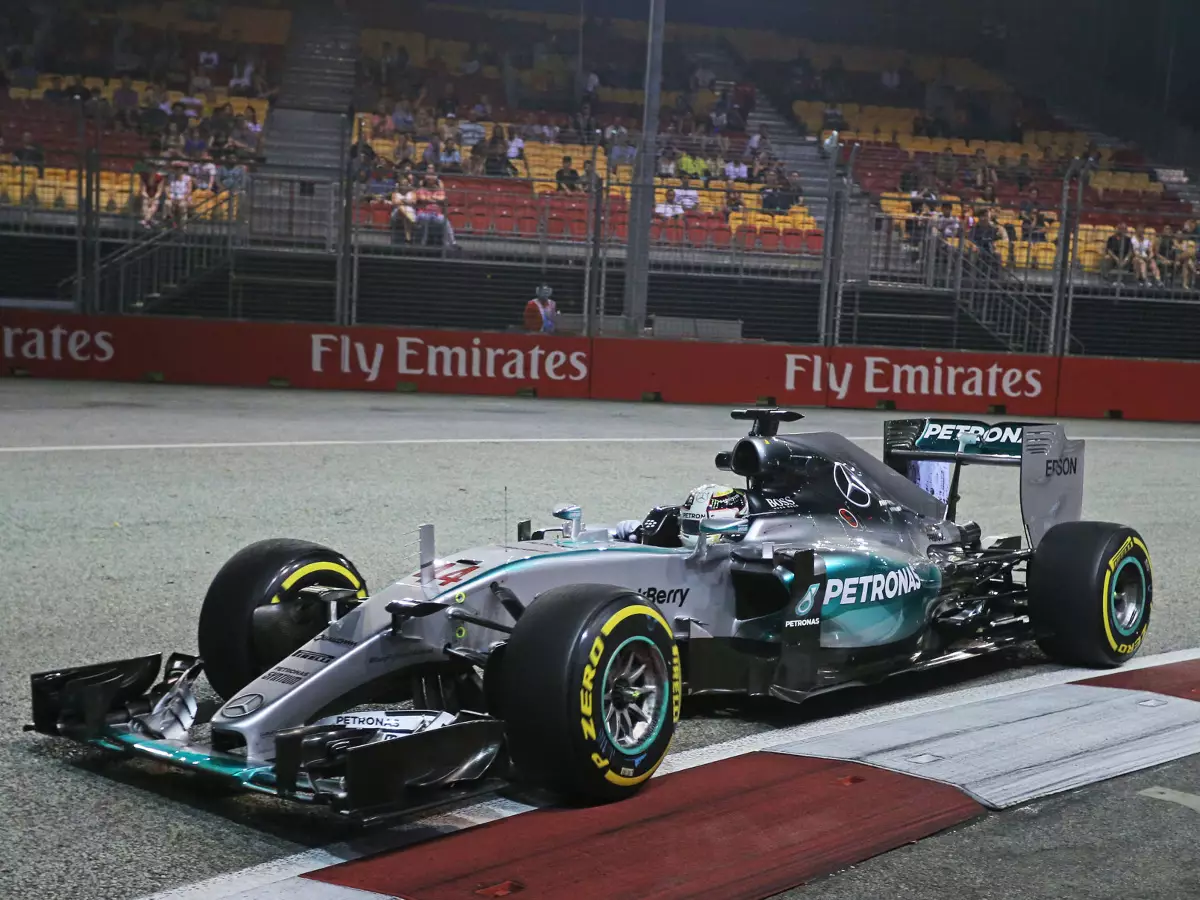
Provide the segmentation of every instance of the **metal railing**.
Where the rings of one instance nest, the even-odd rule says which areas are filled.
[[[183,227],[146,231],[140,224],[140,191],[129,162],[82,154],[79,169],[44,170],[0,165],[0,231],[17,238],[72,237],[79,246],[75,270],[57,284],[55,293],[89,310],[123,312],[187,311],[200,282],[227,273],[228,315],[254,305],[257,314],[339,321],[500,328],[520,327],[520,308],[540,283],[553,285],[566,328],[588,334],[636,331],[713,339],[721,335],[827,343],[886,338],[940,346],[1038,353],[1118,353],[1135,344],[1148,354],[1190,358],[1200,354],[1171,322],[1196,310],[1195,228],[1154,259],[1144,286],[1132,258],[1110,266],[1105,249],[1118,219],[1151,226],[1159,242],[1166,224],[1178,233],[1193,215],[1184,185],[1165,184],[1149,169],[1071,165],[1043,204],[1041,225],[1022,208],[1027,195],[996,203],[966,196],[940,197],[932,207],[905,194],[864,194],[852,154],[834,153],[819,178],[809,170],[804,187],[820,198],[767,199],[771,189],[717,177],[657,178],[648,260],[650,302],[643,320],[631,315],[623,295],[629,261],[630,169],[608,164],[600,144],[585,148],[597,178],[589,191],[560,186],[546,172],[546,161],[562,146],[525,147],[534,172],[495,176],[442,172],[430,198],[352,163],[344,174],[248,166],[243,189],[203,197]],[[1134,324],[1122,334],[1094,323],[1102,302],[1121,304],[1108,317]],[[930,339],[922,316],[959,323]],[[975,229],[985,212],[996,221],[990,238]]]

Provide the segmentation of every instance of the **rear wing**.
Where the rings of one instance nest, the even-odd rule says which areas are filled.
[[[964,419],[922,419],[885,421],[883,462],[947,505],[946,519],[955,519],[961,470],[964,465],[1012,466],[1020,468],[1020,498],[1021,512],[1030,547],[1036,547],[1047,530],[1060,522],[1079,520],[1082,514],[1085,441],[1067,439],[1062,425],[1009,421],[993,423]]]

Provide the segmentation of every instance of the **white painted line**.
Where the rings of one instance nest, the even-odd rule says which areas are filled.
[[[0,453],[28,453],[175,450],[241,449],[327,447],[435,445],[531,444],[556,443],[618,443],[622,444],[653,443],[706,442],[735,443],[739,436],[692,437],[677,436],[673,437],[574,437],[552,438],[449,438],[312,440],[244,442],[169,443],[155,444],[65,445],[0,447]],[[871,440],[875,438],[850,438],[850,440]]]
[[[1156,786],[1138,792],[1139,795],[1154,799],[1175,803],[1200,813],[1200,795],[1170,789]]]
[[[380,439],[343,439],[319,440],[120,444],[0,446],[0,454],[183,450],[278,449],[320,447],[521,444],[642,444],[667,443],[734,443],[744,435],[730,436],[594,437],[567,437],[533,438],[519,437]],[[1079,435],[1085,441],[1123,443],[1200,443],[1200,437],[1175,437],[1112,435]],[[883,441],[880,435],[846,436],[847,440],[860,443]]]
[[[534,808],[500,798],[425,818],[376,834],[371,846],[336,844],[325,848],[309,850],[141,899],[152,900],[233,900],[238,894],[382,850],[394,849],[428,838],[430,831],[447,833],[502,819]],[[756,751],[766,750],[804,738],[831,734],[864,725],[878,723],[1051,686],[1060,685],[1104,674],[1103,670],[1068,668],[924,697],[736,739],[670,755],[655,773],[656,777]],[[1200,648],[1157,654],[1129,662],[1120,671],[1151,667],[1200,658]]]

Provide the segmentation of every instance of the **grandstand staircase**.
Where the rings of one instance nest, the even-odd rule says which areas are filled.
[[[166,224],[148,231],[101,259],[95,267],[60,282],[58,292],[60,299],[82,298],[85,307],[99,313],[114,313],[164,311],[166,306],[202,282],[231,273],[237,243],[236,196],[224,193],[193,209],[186,224]]]
[[[345,201],[342,185],[349,166],[353,126],[352,105],[361,28],[353,18],[330,5],[312,5],[295,11],[284,61],[280,94],[267,119],[265,130],[264,164],[257,168],[251,181],[247,237],[249,244],[266,246],[284,242],[304,245],[309,249],[335,251],[343,241]]]
[[[766,125],[774,150],[788,172],[794,171],[798,172],[804,193],[804,201],[813,217],[822,228],[826,227],[829,202],[830,160],[821,157],[818,141],[802,136],[798,128],[779,112],[763,92],[756,89],[755,110],[749,115],[747,123],[747,134],[756,134],[761,125]]]

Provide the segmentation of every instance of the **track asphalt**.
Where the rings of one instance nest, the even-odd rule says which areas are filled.
[[[0,647],[0,896],[88,899],[134,897],[277,859],[347,838],[343,824],[257,797],[201,791],[188,776],[100,758],[86,750],[19,731],[28,718],[29,672],[149,652],[194,651],[198,606],[212,574],[239,547],[266,536],[296,536],[329,543],[355,560],[372,586],[382,584],[415,560],[414,528],[434,521],[440,551],[498,540],[523,517],[545,522],[556,502],[578,502],[591,522],[639,517],[657,503],[676,501],[695,485],[718,478],[712,459],[745,431],[724,408],[38,382],[0,380]],[[789,893],[788,897],[1195,897],[1199,867],[1193,840],[1200,811],[1138,792],[1158,788],[1183,796],[1200,793],[1200,762],[1192,758],[986,818]],[[1191,528],[1200,427],[1093,421],[1066,423],[1069,436],[1088,438],[1086,517],[1129,522],[1145,535],[1155,559],[1157,605],[1143,655],[1200,646],[1200,565]],[[1054,670],[1036,651],[895,681],[883,689],[833,695],[805,707],[697,708],[681,729],[675,753],[916,696]],[[979,519],[986,534],[1020,530],[1012,471],[980,469],[964,480],[963,515]],[[878,453],[884,413],[811,410],[801,429],[841,431]]]

